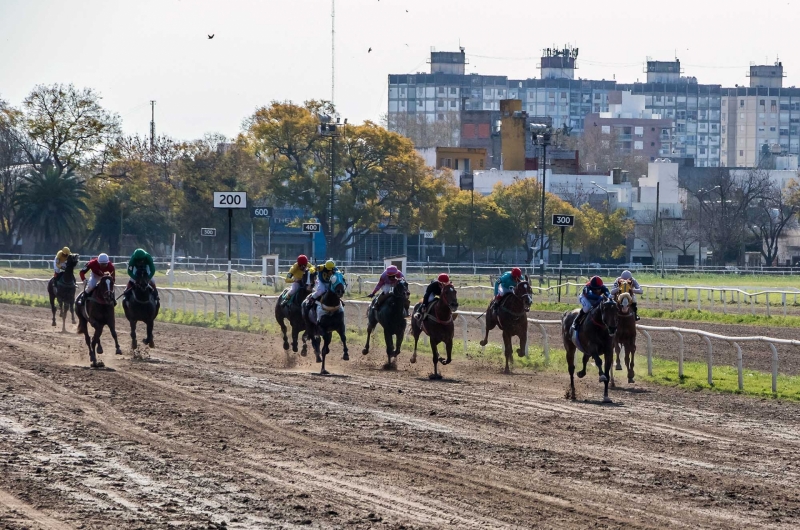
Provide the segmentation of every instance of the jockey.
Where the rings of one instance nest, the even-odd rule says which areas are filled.
[[[495,297],[492,303],[492,309],[494,310],[498,306],[501,299],[507,294],[512,292],[518,283],[522,281],[522,270],[514,266],[510,271],[503,274],[495,281],[494,292]]]
[[[330,287],[331,279],[335,273],[340,272],[332,259],[328,259],[319,273],[316,282],[316,290],[311,296],[314,302],[318,301]]]
[[[287,282],[292,282],[289,290],[280,304],[285,307],[290,302],[301,286],[305,284],[307,273],[313,274],[315,270],[313,265],[309,265],[308,258],[304,255],[299,255],[295,264],[293,264],[288,273],[285,280]]]
[[[634,295],[644,293],[637,281],[629,270],[624,270],[615,282],[610,291],[611,295],[615,297],[618,294],[624,292],[631,294],[633,300],[632,307],[636,321],[641,320],[638,315],[636,299]]]
[[[404,280],[405,278],[402,272],[394,265],[389,265],[381,275],[379,281],[369,296],[372,299],[380,289],[381,293],[372,305],[372,309],[376,311],[387,296],[389,296],[394,288],[400,280]],[[409,306],[409,300],[407,295],[404,301],[404,316],[408,316]]]
[[[130,278],[124,293],[126,300],[129,300],[133,289],[138,270],[142,268],[147,271],[149,283],[153,290],[156,302],[159,298],[153,277],[156,271],[154,262],[150,254],[141,248],[137,248],[133,253],[129,261],[127,269],[127,273]]]
[[[604,296],[610,296],[608,288],[604,285],[602,279],[598,276],[593,276],[585,285],[579,297],[582,308],[579,314],[574,320],[570,329],[570,335],[579,328],[585,318],[586,314],[601,301]]]
[[[54,275],[56,278],[56,283],[61,277],[66,267],[67,260],[71,253],[70,249],[65,246],[56,254],[54,261]]]
[[[86,273],[91,271],[90,277],[84,291],[87,296],[92,293],[98,282],[103,278],[104,274],[109,273],[115,280],[115,267],[110,261],[109,256],[105,253],[101,253],[98,257],[91,260],[81,269],[79,274],[82,281],[86,282]]]
[[[449,276],[445,273],[443,273],[430,283],[426,289],[420,309],[414,314],[414,318],[420,320],[427,314],[428,306],[437,296],[442,296],[443,288],[450,284]]]

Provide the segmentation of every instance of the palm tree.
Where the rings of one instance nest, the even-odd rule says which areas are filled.
[[[87,210],[85,201],[88,197],[84,183],[69,169],[61,173],[50,163],[22,178],[16,198],[17,213],[21,232],[32,236],[45,244],[48,248],[54,246],[62,246],[68,242],[75,241],[82,228],[84,219],[83,214]]]

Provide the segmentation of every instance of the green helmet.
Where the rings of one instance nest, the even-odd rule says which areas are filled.
[[[137,248],[132,255],[132,260],[136,260],[135,261],[147,259],[149,255],[146,251],[140,248]]]

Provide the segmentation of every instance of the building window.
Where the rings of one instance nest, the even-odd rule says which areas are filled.
[[[610,134],[611,130],[611,127],[607,125],[603,125],[602,127],[602,131],[600,131],[604,134]]]
[[[771,100],[771,112],[777,112],[777,100]]]
[[[635,127],[635,135],[638,137],[642,137],[643,135],[643,127]]]
[[[438,93],[440,94],[444,94],[445,90],[446,89],[442,86],[439,86],[438,89]]]
[[[444,107],[444,100],[441,100],[441,99],[437,101],[437,106],[441,108],[442,107]]]
[[[453,169],[458,170],[459,168],[459,163],[458,165],[459,159],[454,159],[453,164]]]
[[[762,99],[760,101],[759,99],[759,104],[761,107],[765,107],[765,101],[766,100]]]
[[[480,168],[484,168],[484,159],[480,158],[482,159],[479,159],[479,166]]]
[[[450,106],[451,108],[455,108],[456,106],[456,102],[457,101],[454,100],[450,101]]]
[[[641,141],[635,141],[634,144],[634,149],[637,150],[643,150],[643,142]]]
[[[744,156],[744,154],[743,150],[740,150],[739,152],[739,156],[742,157]]]
[[[701,155],[705,155],[706,153],[706,149],[705,147],[701,147],[699,150]]]
[[[775,126],[771,126],[770,128],[770,132],[774,132],[776,131],[776,127]]]
[[[438,119],[439,121],[443,121],[444,119],[444,114],[439,113],[438,115]]]
[[[455,94],[457,93],[457,89],[454,87],[450,87],[450,94]]]
[[[400,94],[401,96],[405,96],[406,94],[406,90],[405,88],[401,88],[400,90]]]
[[[655,142],[651,142],[651,147],[654,147],[655,146]]]
[[[745,102],[742,98],[742,100],[739,100],[740,105],[739,106],[740,108],[744,108],[745,104]]]

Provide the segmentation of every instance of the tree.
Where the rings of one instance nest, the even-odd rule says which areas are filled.
[[[796,181],[792,180],[788,188],[784,191],[778,186],[773,184],[763,199],[758,201],[749,212],[749,220],[748,227],[750,231],[760,244],[760,251],[767,266],[775,266],[777,261],[779,240],[785,229],[794,227],[797,223],[796,217],[800,206],[800,187]]]
[[[600,261],[614,260],[624,258],[627,252],[626,239],[634,232],[634,222],[626,217],[625,210],[619,209],[608,215],[593,209],[587,203],[580,208],[580,215],[574,230],[578,244],[582,247],[583,260],[596,259]]]
[[[699,228],[703,234],[703,242],[707,242],[713,253],[715,262],[722,264],[730,262],[743,263],[745,242],[751,232],[747,227],[749,214],[753,206],[764,200],[768,200],[774,189],[768,172],[760,169],[736,170],[725,168],[718,168],[701,179],[685,179],[679,184],[684,188],[697,200],[698,206],[702,211],[703,226]]]
[[[90,88],[78,89],[72,85],[37,85],[23,102],[21,121],[16,139],[20,147],[26,151],[28,162],[38,169],[42,167],[43,159],[59,175],[70,169],[79,169],[94,159],[102,159],[102,152],[120,133],[119,117],[105,110],[100,104],[100,96]]]
[[[513,222],[505,210],[495,203],[492,197],[479,194],[474,194],[474,207],[472,191],[457,191],[453,190],[442,202],[442,221],[439,235],[447,241],[455,244],[457,248],[457,261],[465,258],[470,252],[491,247],[502,249],[512,248],[518,244],[514,239]]]
[[[460,114],[454,111],[436,112],[436,120],[429,121],[425,112],[405,113],[406,112],[386,114],[381,121],[384,127],[390,131],[395,132],[410,139],[417,148],[444,147],[457,146],[460,126]]]
[[[628,171],[634,183],[638,182],[639,176],[647,174],[647,169],[648,160],[644,157],[625,152],[618,148],[618,136],[613,127],[609,133],[602,132],[602,127],[587,125],[580,136],[571,136],[565,139],[566,146],[570,149],[578,149],[581,163],[587,168],[598,172],[607,174],[612,168],[620,168]]]
[[[53,165],[45,165],[22,178],[16,197],[17,214],[21,231],[38,239],[44,244],[43,250],[61,246],[70,241],[76,241],[82,230],[83,222],[83,213],[87,210],[85,202],[88,196],[83,182],[70,170],[62,173]]]
[[[510,217],[511,221],[508,242],[514,246],[521,245],[526,253],[526,262],[531,262],[534,258],[534,248],[539,246],[541,213],[541,185],[537,179],[520,179],[507,186],[498,183],[495,187],[491,196],[497,205]],[[545,248],[553,249],[552,241],[558,241],[560,229],[552,225],[551,220],[553,214],[577,215],[579,211],[559,197],[549,192],[546,194],[545,211]]]
[[[336,143],[334,184],[336,197],[334,205],[335,229],[331,243],[330,255],[337,255],[358,244],[365,235],[371,232],[401,229],[413,231],[423,225],[431,230],[438,226],[436,200],[453,182],[449,173],[434,173],[417,154],[410,140],[370,122],[359,125],[341,125]],[[271,106],[258,109],[246,123],[246,129],[241,140],[263,165],[267,175],[267,185],[273,192],[277,202],[301,208],[316,215],[325,233],[329,233],[330,195],[331,139],[318,135],[317,128],[321,117],[334,113],[329,103],[310,101],[301,106],[290,103],[273,102]]]
[[[27,164],[25,153],[16,140],[13,128],[19,113],[0,98],[0,248],[10,252],[18,240],[18,220],[16,214],[16,195],[18,186]]]

